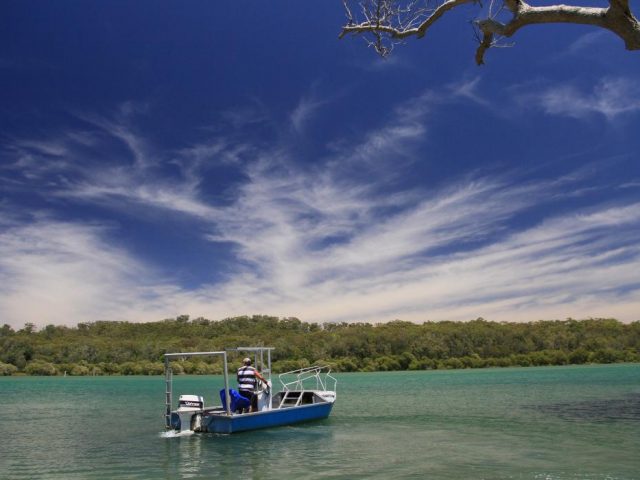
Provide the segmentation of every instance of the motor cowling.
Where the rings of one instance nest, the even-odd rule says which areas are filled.
[[[204,407],[204,400],[202,396],[194,395],[180,395],[178,403],[178,411],[197,410],[202,410]]]

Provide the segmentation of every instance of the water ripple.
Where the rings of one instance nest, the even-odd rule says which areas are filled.
[[[632,393],[622,397],[570,402],[526,406],[526,408],[534,409],[541,412],[554,415],[565,420],[578,421],[601,422],[640,422],[640,394]]]

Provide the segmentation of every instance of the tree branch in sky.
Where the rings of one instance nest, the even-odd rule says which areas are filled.
[[[501,40],[511,37],[521,28],[528,25],[537,24],[568,23],[589,25],[609,30],[621,38],[627,50],[640,50],[640,24],[630,10],[629,0],[609,0],[609,6],[601,8],[593,7],[569,6],[560,4],[548,6],[534,7],[522,0],[491,0],[485,8],[480,0],[343,0],[347,21],[338,38],[348,35],[360,35],[383,57],[389,55],[395,45],[410,37],[422,38],[428,29],[448,11],[466,4],[473,4],[481,10],[478,18],[473,22],[478,34],[479,45],[476,51],[475,60],[478,65],[484,64],[485,53],[489,48],[500,45]]]

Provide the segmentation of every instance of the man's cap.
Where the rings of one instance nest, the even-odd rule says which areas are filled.
[[[247,357],[246,356],[243,360],[243,364],[248,365],[252,364],[251,363],[251,359]]]

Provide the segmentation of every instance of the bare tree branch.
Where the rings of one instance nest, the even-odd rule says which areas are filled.
[[[538,24],[567,23],[589,25],[609,30],[621,38],[628,50],[640,50],[640,24],[631,12],[628,0],[609,0],[609,6],[603,8],[560,5],[533,7],[522,0],[491,0],[487,13],[484,18],[476,19],[475,23],[480,33],[479,42],[475,58],[478,65],[483,64],[486,50],[499,44],[499,39],[511,37],[523,26]],[[382,56],[388,55],[395,44],[409,37],[422,38],[428,29],[447,12],[462,5],[474,3],[482,8],[479,0],[443,0],[435,6],[429,5],[433,0],[413,1],[393,0],[357,0],[357,5],[360,10],[361,20],[356,20],[348,4],[348,0],[344,0],[348,23],[343,26],[339,39],[349,34],[373,38],[367,42]],[[505,13],[511,17],[505,20],[499,20]]]
[[[339,36],[340,39],[349,34],[376,33],[384,33],[394,40],[400,40],[412,36],[422,38],[430,26],[448,11],[462,4],[474,3],[478,0],[447,0],[434,9],[422,8],[404,8],[392,0],[378,0],[373,3],[385,4],[385,9],[394,13],[383,18],[377,17],[371,18],[364,14],[365,20],[357,24],[353,23],[353,16],[345,1],[345,6],[350,22],[344,26]],[[413,13],[411,21],[403,21],[402,14],[406,12]],[[367,5],[372,2],[361,1],[360,6],[363,12],[368,10]]]

